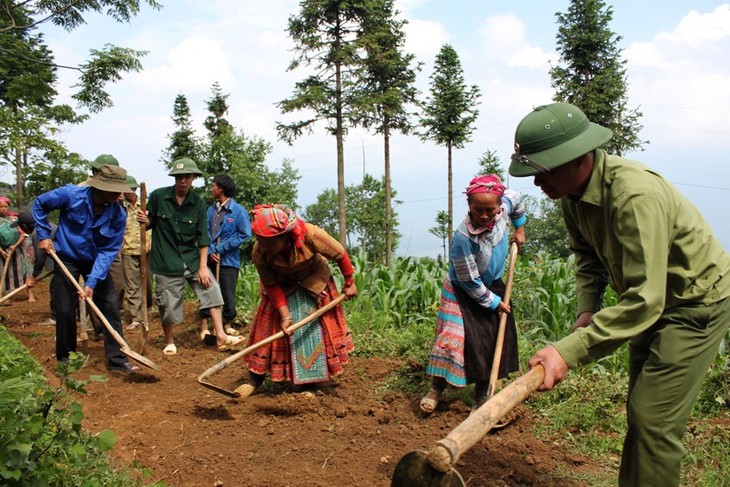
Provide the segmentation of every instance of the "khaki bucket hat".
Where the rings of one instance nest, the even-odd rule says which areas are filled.
[[[118,166],[108,165],[102,165],[99,169],[99,173],[88,180],[88,185],[98,190],[116,193],[123,193],[134,192],[126,183],[127,174],[126,170]]]
[[[192,159],[188,158],[182,158],[173,162],[172,170],[167,174],[171,176],[186,174],[202,175],[202,172],[198,168],[196,164]]]
[[[613,135],[611,130],[589,121],[585,114],[577,107],[568,103],[555,103],[537,107],[520,122],[515,133],[514,153],[511,158],[509,170],[510,175],[517,177],[531,176],[541,172],[546,172],[573,160],[599,147],[609,141]]]

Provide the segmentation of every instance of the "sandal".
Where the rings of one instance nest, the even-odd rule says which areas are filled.
[[[240,334],[238,330],[229,325],[230,326],[225,327],[225,331],[228,335],[235,336],[239,336],[239,334]]]
[[[429,414],[433,412],[436,408],[440,399],[440,393],[432,388],[421,400],[419,405],[422,412]]]
[[[249,383],[244,383],[244,384],[235,389],[234,392],[239,394],[239,398],[243,399],[248,397],[256,391],[256,387]]]
[[[244,341],[244,337],[237,337],[229,335],[226,335],[226,340],[224,344],[218,346],[218,351],[222,351],[220,352],[231,350],[235,346],[239,344]]]
[[[210,336],[210,331],[207,329],[201,329],[199,333],[200,338],[205,344],[206,340],[206,336]]]
[[[168,355],[176,355],[177,351],[176,345],[173,343],[169,343],[171,344],[167,344],[163,350],[163,354]]]
[[[128,363],[121,365],[107,365],[107,370],[112,371],[116,371],[126,373],[136,373],[141,371],[141,367],[137,365],[126,362]]]

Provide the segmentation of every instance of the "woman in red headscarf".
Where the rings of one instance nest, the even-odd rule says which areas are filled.
[[[448,273],[444,279],[436,325],[436,338],[426,371],[432,378],[431,390],[421,400],[420,407],[423,412],[432,413],[448,383],[459,388],[475,382],[475,401],[478,408],[487,398],[489,379],[499,323],[499,312],[510,313],[509,303],[502,302],[505,286],[501,278],[504,272],[509,240],[521,247],[524,241],[525,208],[519,193],[506,189],[497,175],[487,175],[473,178],[466,190],[469,212],[455,232],[450,247],[450,264]],[[499,379],[518,369],[518,353],[515,321],[510,314],[507,324],[499,373]],[[510,220],[515,228],[510,238],[508,232]]]
[[[249,381],[235,390],[243,397],[249,396],[262,384],[268,372],[274,382],[293,381],[296,385],[327,381],[331,375],[339,375],[348,361],[348,354],[355,349],[341,305],[336,306],[311,323],[292,333],[288,328],[297,321],[336,298],[338,294],[328,261],[335,261],[344,278],[343,292],[348,299],[358,295],[353,277],[354,269],[344,247],[322,229],[298,218],[293,211],[281,205],[256,205],[251,212],[252,231],[256,236],[252,257],[261,281],[262,294],[248,341],[249,346],[281,331],[288,335],[245,356],[249,371]]]

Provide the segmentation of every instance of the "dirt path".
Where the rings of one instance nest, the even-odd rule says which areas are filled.
[[[242,402],[234,400],[199,386],[196,376],[226,356],[200,343],[194,330],[194,308],[187,309],[186,326],[178,326],[175,331],[179,354],[172,357],[163,356],[160,324],[152,322],[152,341],[146,355],[163,368],[159,373],[146,368],[139,375],[110,374],[108,383],[90,383],[87,396],[81,397],[86,427],[93,433],[108,427],[117,434],[117,443],[111,454],[126,464],[138,463],[153,470],[152,480],[166,480],[169,486],[302,486],[388,486],[397,460],[410,451],[427,448],[465,419],[470,411],[458,400],[441,406],[439,412],[426,419],[417,414],[417,398],[395,393],[382,394],[383,384],[401,363],[391,359],[352,359],[344,374],[308,393],[276,384]],[[533,418],[527,413],[514,425],[489,435],[463,456],[457,467],[468,486],[577,486],[561,477],[561,471],[598,471],[604,468],[584,458],[557,450],[553,444],[532,436]],[[10,331],[34,354],[55,382],[54,327],[40,324],[50,317],[47,288],[43,284],[38,288],[36,304],[17,296],[0,309],[0,316]],[[80,343],[78,349],[91,357],[81,376],[106,373],[102,344],[91,341]],[[241,360],[212,377],[211,382],[231,389],[242,382],[245,372]],[[125,339],[135,348],[139,331],[125,332]]]

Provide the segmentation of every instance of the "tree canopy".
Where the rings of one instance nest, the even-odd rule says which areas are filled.
[[[566,13],[556,12],[559,27],[556,39],[560,60],[550,71],[552,85],[556,90],[554,100],[575,104],[594,122],[613,130],[614,137],[605,145],[608,151],[618,155],[635,150],[639,150],[648,142],[641,140],[639,134],[642,128],[640,121],[642,114],[639,108],[630,108],[628,104],[626,62],[621,56],[621,51],[618,45],[622,37],[611,31],[609,25],[613,18],[613,9],[601,0],[572,0]]]

